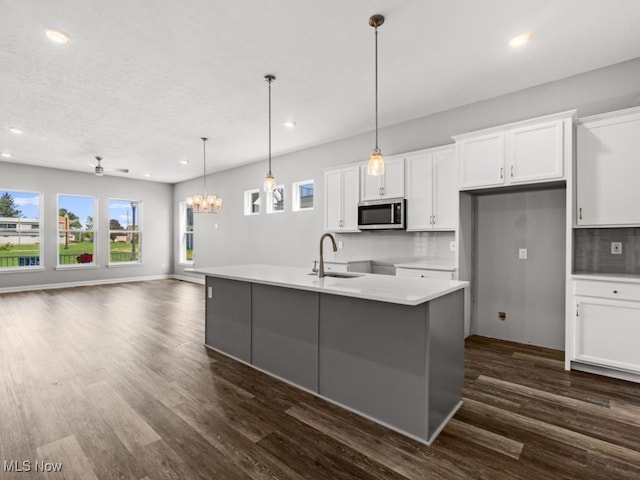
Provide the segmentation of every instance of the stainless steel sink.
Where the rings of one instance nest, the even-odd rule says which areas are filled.
[[[325,272],[325,277],[346,278],[354,278],[363,276],[364,274],[353,273],[341,272]],[[312,272],[308,274],[310,275],[314,275],[318,276],[316,272]]]

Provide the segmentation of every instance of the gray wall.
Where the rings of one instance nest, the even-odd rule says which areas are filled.
[[[209,176],[208,184],[213,192],[224,196],[225,205],[218,215],[196,216],[195,227],[196,265],[205,266],[252,262],[306,266],[317,256],[317,242],[323,230],[323,178],[322,169],[366,160],[373,144],[372,132],[274,158],[273,171],[278,181],[285,184],[288,197],[293,181],[312,179],[316,181],[316,206],[312,212],[292,212],[288,203],[285,213],[243,217],[243,191],[260,187],[267,168],[267,160]],[[451,143],[452,135],[543,115],[577,108],[579,117],[628,107],[640,104],[640,59],[631,61],[437,114],[381,129],[380,144],[384,153],[388,155]],[[371,256],[371,249],[383,251],[386,236],[380,235],[372,243],[370,235],[352,234],[345,241],[345,249]],[[177,184],[174,193],[174,207],[189,194],[203,189],[201,179]],[[415,238],[413,234],[404,234],[401,251],[410,251]],[[184,267],[178,264],[177,245],[176,241],[174,272],[184,274]],[[273,143],[277,147],[280,132],[274,132]],[[381,99],[381,121],[384,122],[384,99]],[[390,256],[388,252],[381,252],[382,258]]]
[[[599,273],[640,274],[640,228],[630,228],[591,228],[574,230],[574,272],[579,273]],[[611,254],[611,242],[622,242],[622,254]]]
[[[479,335],[564,350],[565,258],[565,240],[566,190],[560,189],[488,194],[475,196],[475,252],[474,285],[475,315],[472,316],[471,331]],[[528,259],[519,259],[519,248],[527,248]],[[506,312],[506,321],[499,320],[498,312]]]
[[[116,279],[135,278],[170,274],[172,270],[173,221],[171,207],[173,185],[108,176],[97,177],[93,174],[27,166],[11,163],[0,162],[0,188],[8,190],[21,190],[41,192],[41,218],[43,231],[45,271],[0,273],[0,289],[14,288],[22,286],[45,285],[63,283],[88,282],[93,283]],[[97,217],[95,224],[97,231],[96,257],[99,268],[78,268],[71,270],[56,270],[57,242],[57,197],[58,193],[97,196]],[[107,232],[109,223],[108,198],[142,200],[143,215],[142,220],[142,264],[133,266],[106,267],[109,249]]]

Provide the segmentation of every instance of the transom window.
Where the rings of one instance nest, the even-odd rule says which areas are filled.
[[[294,211],[313,210],[314,198],[314,181],[312,180],[303,181],[292,183],[292,194],[293,198],[292,209]]]
[[[284,211],[285,195],[285,190],[283,185],[278,185],[273,188],[273,191],[267,194],[267,213],[276,213]]]
[[[244,215],[256,215],[260,213],[260,190],[256,189],[254,190],[249,190],[244,192]]]

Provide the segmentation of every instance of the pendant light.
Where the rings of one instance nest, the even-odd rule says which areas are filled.
[[[218,213],[222,205],[223,201],[222,197],[219,197],[215,195],[207,195],[206,186],[206,145],[207,137],[201,137],[203,144],[203,177],[204,189],[203,194],[198,194],[191,197],[187,197],[186,201],[188,205],[192,207],[193,213]]]
[[[275,179],[272,173],[271,168],[271,84],[276,78],[273,74],[268,74],[264,77],[268,84],[269,98],[269,140],[268,163],[268,172],[264,182],[263,188],[265,192],[269,193],[272,192],[276,184]]]
[[[369,160],[367,167],[367,173],[370,175],[379,176],[384,174],[385,170],[384,158],[378,144],[378,29],[384,22],[384,16],[377,14],[370,17],[369,21],[369,25],[375,28],[375,146]]]

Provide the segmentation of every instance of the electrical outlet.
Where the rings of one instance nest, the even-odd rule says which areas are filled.
[[[622,242],[611,242],[611,254],[615,254],[617,255],[622,254]]]
[[[528,257],[528,253],[526,248],[520,248],[519,251],[519,259],[527,259]]]
[[[339,241],[337,242],[338,244],[338,249],[342,249],[343,247],[343,241]]]
[[[498,312],[498,319],[501,321],[505,321],[506,319],[506,312]]]
[[[451,252],[455,252],[456,250],[456,242],[454,241],[450,241],[449,243],[449,247]]]

